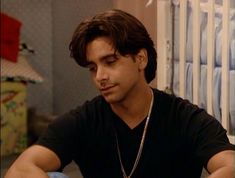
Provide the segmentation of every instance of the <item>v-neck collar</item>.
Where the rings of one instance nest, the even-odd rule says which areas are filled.
[[[146,118],[144,119],[137,125],[133,128],[130,128],[121,118],[116,115],[115,114],[114,121],[114,126],[116,129],[117,130],[120,132],[124,132],[133,133],[133,134],[141,130],[142,131],[146,121]]]

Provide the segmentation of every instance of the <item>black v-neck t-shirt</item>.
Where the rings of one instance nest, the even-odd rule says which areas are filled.
[[[134,128],[132,129],[123,121],[119,118],[115,118],[114,121],[115,130],[117,135],[119,149],[120,151],[122,163],[124,168],[127,175],[130,175],[131,172],[133,167],[139,150],[140,144],[142,137],[146,121],[146,119],[145,119],[138,125]]]
[[[132,177],[133,178],[200,178],[202,167],[207,165],[208,160],[217,153],[224,150],[235,150],[234,145],[230,144],[226,135],[226,131],[216,119],[209,115],[203,110],[185,100],[154,89],[154,102],[143,149],[138,165]],[[82,173],[85,178],[123,178],[118,156],[115,133],[115,129],[118,136],[119,145],[124,167],[127,173],[129,174],[133,166],[139,147],[146,119],[133,129],[131,129],[112,111],[109,105],[101,95],[84,104],[84,105],[61,116],[52,123],[45,134],[39,139],[37,143],[50,149],[56,153],[60,159],[61,163],[61,169],[73,160],[78,164]]]

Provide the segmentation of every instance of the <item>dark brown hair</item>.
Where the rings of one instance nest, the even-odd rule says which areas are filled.
[[[145,78],[148,83],[154,79],[157,65],[157,60],[156,62],[157,55],[154,46],[153,42],[144,26],[138,19],[131,15],[121,10],[113,9],[115,10],[110,10],[97,15],[92,18],[85,20],[79,24],[74,33],[69,48],[71,52],[70,54],[76,61],[79,65],[85,67],[87,64],[86,54],[86,50],[87,44],[95,39],[95,38],[105,36],[111,39],[114,49],[119,52],[123,56],[128,54],[131,55],[136,55],[140,49],[146,49],[148,54],[148,63],[145,69]]]

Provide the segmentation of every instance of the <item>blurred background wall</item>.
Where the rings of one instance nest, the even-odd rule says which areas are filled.
[[[29,45],[35,50],[35,54],[28,57],[28,61],[33,68],[44,78],[44,82],[37,84],[29,84],[27,101],[28,107],[32,107],[36,108],[37,112],[45,114],[61,114],[75,107],[80,105],[85,101],[90,99],[98,94],[90,78],[89,73],[86,69],[79,67],[70,56],[68,47],[73,33],[77,25],[85,18],[93,15],[97,13],[108,9],[115,8],[123,9],[139,18],[145,25],[154,41],[156,44],[156,1],[153,1],[150,6],[146,6],[149,0],[91,0],[1,0],[1,11],[17,19],[22,22],[21,33],[21,39]],[[157,84],[154,80],[153,85]]]
[[[1,3],[1,11],[17,19],[22,22],[21,31],[21,39],[35,50],[35,54],[28,57],[28,61],[33,68],[43,77],[44,81],[38,84],[29,84],[27,101],[28,107],[36,107],[37,112],[45,114],[60,114],[65,112],[70,109],[82,104],[86,100],[96,95],[97,93],[89,78],[88,72],[84,69],[78,66],[69,55],[69,51],[68,46],[73,32],[82,19],[95,14],[101,11],[112,8],[113,4],[112,0],[100,0],[96,1],[90,0],[9,0],[3,0]]]

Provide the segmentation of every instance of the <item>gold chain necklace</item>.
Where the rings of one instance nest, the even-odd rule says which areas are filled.
[[[151,113],[154,100],[154,97],[152,89],[151,91],[152,97],[149,110],[148,113],[148,114],[145,124],[144,130],[142,136],[141,141],[138,152],[136,157],[135,162],[131,171],[128,177],[127,175],[124,168],[121,157],[120,151],[119,144],[117,136],[117,133],[115,133],[116,138],[116,142],[118,154],[119,160],[121,167],[122,172],[123,174],[123,178],[131,178],[131,177],[135,170],[139,162],[139,160],[141,156],[144,144],[146,133],[148,126],[149,121]]]

